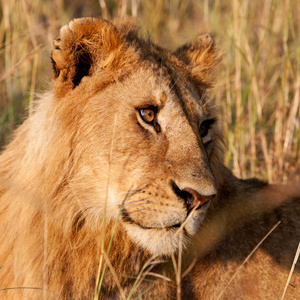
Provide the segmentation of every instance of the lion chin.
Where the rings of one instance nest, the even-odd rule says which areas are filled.
[[[243,180],[236,178],[223,164],[224,153],[222,132],[219,128],[218,114],[210,93],[215,76],[214,69],[219,63],[220,55],[210,34],[204,34],[180,47],[172,53],[140,37],[134,20],[116,20],[112,23],[99,18],[83,18],[74,20],[61,28],[51,55],[54,73],[51,90],[37,100],[34,111],[16,131],[12,140],[0,157],[0,299],[218,299],[225,293],[225,299],[276,299],[288,275],[300,238],[299,183],[287,186],[265,184],[255,179]],[[297,265],[285,299],[300,299],[299,265]],[[249,259],[249,255],[266,235],[270,227],[280,224]]]

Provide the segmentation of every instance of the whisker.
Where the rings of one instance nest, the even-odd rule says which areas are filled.
[[[140,208],[136,210],[127,210],[125,211],[129,214],[133,214],[144,210],[148,210],[148,208]]]
[[[130,201],[126,201],[126,205],[130,205],[136,203],[142,202],[146,200],[147,200],[151,199],[148,197],[146,198],[144,198],[132,200]],[[152,204],[152,201],[151,202]]]

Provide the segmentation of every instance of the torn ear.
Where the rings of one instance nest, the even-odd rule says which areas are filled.
[[[124,44],[120,35],[114,25],[102,19],[90,18],[83,18],[79,19],[75,19],[61,28],[59,36],[54,41],[54,49],[51,56],[54,72],[54,87],[58,96],[63,96],[69,91],[79,85],[83,77],[92,75],[96,65],[100,65],[104,68],[109,68],[114,69],[119,60],[114,58],[122,52]]]
[[[213,83],[213,79],[214,69],[216,65],[220,60],[221,56],[220,52],[216,49],[214,40],[211,34],[207,33],[198,36],[198,41],[196,42],[188,43],[177,49],[174,54],[187,65],[191,68],[192,77],[198,84],[206,88],[212,87]]]

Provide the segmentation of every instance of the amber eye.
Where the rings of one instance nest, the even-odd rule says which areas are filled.
[[[154,109],[146,108],[145,109],[141,109],[139,110],[141,118],[147,123],[152,123],[154,121],[156,112],[155,111]]]

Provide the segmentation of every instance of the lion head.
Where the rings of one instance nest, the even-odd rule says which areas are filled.
[[[54,82],[57,110],[61,112],[59,121],[71,144],[75,147],[73,161],[77,162],[75,171],[67,177],[73,194],[77,195],[87,218],[101,219],[105,213],[107,220],[117,220],[123,226],[131,239],[139,245],[154,254],[170,254],[177,250],[179,239],[178,232],[182,230],[185,237],[195,234],[203,220],[211,201],[216,196],[216,186],[214,173],[212,169],[217,160],[220,136],[217,126],[216,112],[205,90],[211,86],[211,71],[216,61],[217,55],[212,37],[207,34],[199,37],[199,42],[185,45],[172,54],[148,41],[138,38],[133,22],[126,22],[115,26],[101,19],[85,18],[74,20],[62,28],[59,36],[54,43],[55,47],[52,57],[55,74]]]

